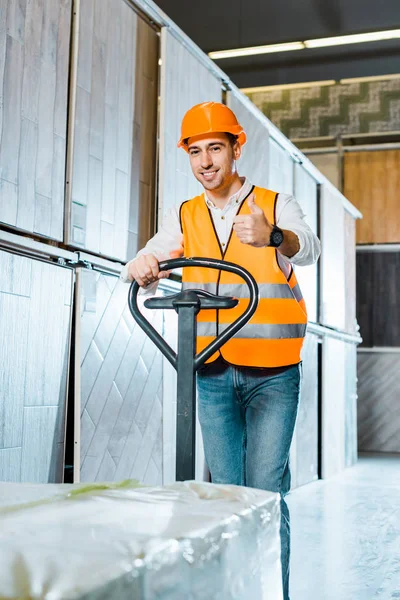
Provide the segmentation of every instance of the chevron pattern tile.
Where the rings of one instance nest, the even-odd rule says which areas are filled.
[[[400,452],[400,352],[386,352],[388,353],[358,352],[358,445],[360,451],[392,452],[390,453]]]
[[[376,81],[299,88],[283,90],[272,90],[248,93],[249,98],[288,138],[302,138],[351,134],[396,131],[400,131],[400,78]]]
[[[81,481],[110,481],[132,478],[154,485],[162,483],[162,358],[154,345],[134,321],[127,306],[128,285],[118,281],[117,277],[92,271],[82,271],[80,275],[81,289],[81,454]],[[163,331],[163,311],[144,311],[146,316],[158,330]]]

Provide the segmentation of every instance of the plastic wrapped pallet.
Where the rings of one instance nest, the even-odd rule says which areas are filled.
[[[228,600],[282,600],[279,534],[280,512],[279,495],[247,488],[187,482],[159,488],[141,487],[131,481],[114,485],[54,485],[0,484],[0,599],[91,600],[115,599],[120,600]]]

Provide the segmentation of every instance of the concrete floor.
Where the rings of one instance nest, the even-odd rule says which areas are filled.
[[[287,498],[291,513],[292,529],[291,600],[385,600],[400,599],[400,455],[365,455],[360,456],[358,464],[340,475],[325,481],[319,481],[293,491]]]

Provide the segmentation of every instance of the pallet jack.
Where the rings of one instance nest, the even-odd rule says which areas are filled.
[[[219,296],[203,290],[189,289],[169,296],[148,298],[144,303],[145,307],[151,309],[169,310],[174,309],[178,315],[178,352],[176,353],[143,315],[138,308],[137,297],[140,285],[134,280],[129,288],[128,303],[133,318],[177,371],[177,420],[176,443],[176,481],[194,480],[195,474],[196,408],[196,372],[205,362],[249,321],[257,309],[259,296],[257,283],[249,272],[238,265],[222,260],[193,257],[194,258],[180,258],[159,262],[159,271],[168,271],[179,268],[196,267],[210,268],[237,274],[246,282],[250,293],[249,303],[245,311],[196,356],[196,343],[197,327],[196,316],[200,310],[214,309],[218,310],[234,308],[238,303],[238,299],[233,297]]]

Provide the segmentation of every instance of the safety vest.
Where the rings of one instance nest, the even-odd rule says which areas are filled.
[[[211,215],[203,194],[181,204],[180,214],[185,256],[221,259],[235,263],[248,270],[258,283],[260,300],[256,312],[248,323],[216,353],[207,362],[215,360],[220,353],[228,363],[239,366],[264,367],[277,367],[300,363],[300,354],[306,330],[307,318],[306,307],[292,266],[279,261],[277,249],[269,247],[259,248],[241,243],[233,230],[224,249],[220,246]],[[197,317],[197,353],[204,348],[244,312],[249,302],[249,290],[243,279],[233,273],[198,267],[183,268],[183,289],[202,289],[218,295],[233,296],[240,300],[234,309],[200,311]],[[263,209],[264,213],[271,224],[275,223],[276,192],[253,186],[257,205]],[[251,213],[247,203],[247,196],[242,202],[237,214],[245,215]]]

